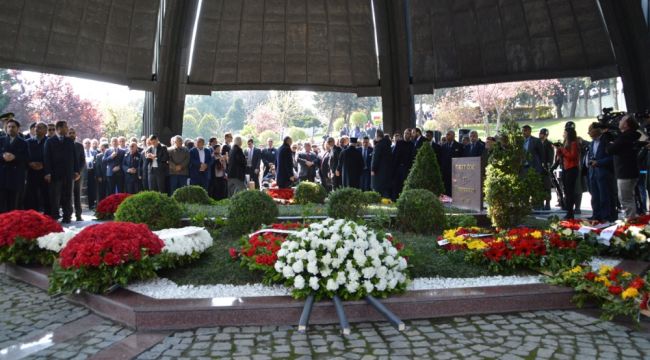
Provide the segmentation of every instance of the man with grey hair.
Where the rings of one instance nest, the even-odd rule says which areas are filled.
[[[228,192],[230,197],[238,192],[246,190],[247,185],[245,184],[246,164],[246,159],[242,149],[242,138],[239,136],[235,136],[233,144],[228,156],[227,172],[228,180]]]
[[[196,147],[190,150],[190,185],[197,185],[203,187],[207,192],[208,188],[210,175],[209,170],[212,163],[211,149],[205,148],[205,139],[201,137],[197,137],[196,142]]]
[[[84,187],[87,198],[88,208],[93,210],[95,206],[96,192],[95,173],[94,164],[95,156],[97,155],[97,151],[92,149],[91,144],[91,140],[87,138],[82,141],[84,154],[84,158],[86,166],[83,171],[82,178],[84,182],[82,185],[82,192]]]
[[[183,138],[179,135],[177,135],[172,138],[173,147],[168,150],[169,160],[169,164],[170,194],[172,194],[179,188],[187,185],[187,182],[189,174],[189,167],[190,157],[188,149],[183,144]]]

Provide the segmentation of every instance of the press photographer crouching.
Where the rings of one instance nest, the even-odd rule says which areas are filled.
[[[618,124],[620,133],[613,142],[609,143],[606,148],[608,154],[613,155],[615,174],[617,180],[619,201],[627,219],[632,218],[637,216],[636,205],[634,195],[635,189],[639,174],[639,170],[637,161],[638,145],[638,141],[641,135],[638,131],[639,125],[633,114],[627,114],[621,118]]]

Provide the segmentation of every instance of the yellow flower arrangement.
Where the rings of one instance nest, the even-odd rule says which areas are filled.
[[[599,272],[600,275],[607,275],[613,268],[610,266],[604,265],[600,267]]]
[[[534,238],[538,239],[542,238],[543,235],[541,231],[538,230],[533,232],[532,231],[531,236]]]
[[[487,248],[488,246],[486,243],[480,240],[476,240],[472,241],[467,244],[467,248],[470,250],[481,250]]]
[[[623,292],[621,294],[622,299],[635,298],[639,295],[639,293],[637,289],[632,287],[629,287]]]
[[[596,277],[594,280],[596,282],[600,282],[605,286],[609,287],[611,284],[611,283],[607,277],[601,275],[601,276]]]
[[[574,274],[581,273],[582,271],[582,267],[578,265],[579,266],[576,266],[569,271],[570,273]]]
[[[392,204],[392,203],[391,199],[386,198],[382,198],[381,200],[381,204],[384,205],[388,205]]]

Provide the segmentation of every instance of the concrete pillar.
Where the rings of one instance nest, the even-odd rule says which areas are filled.
[[[409,58],[409,45],[407,29],[407,10],[405,0],[373,0],[379,50],[380,83],[381,89],[383,117],[383,126],[386,134],[391,134],[415,126],[415,117],[414,98],[410,83]]]

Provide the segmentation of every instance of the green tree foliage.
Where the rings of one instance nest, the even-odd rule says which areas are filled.
[[[217,118],[223,118],[225,117],[233,102],[234,92],[213,92],[211,96],[197,95],[188,95],[186,99],[186,108],[195,108],[199,114],[212,114]],[[194,117],[200,118],[197,113]]]
[[[339,131],[343,128],[345,124],[345,120],[343,118],[339,118],[335,120],[333,124],[333,128],[335,131]]]
[[[298,141],[307,139],[308,137],[307,133],[303,130],[299,128],[298,128],[293,127],[288,130],[288,134],[292,139],[294,141]]]
[[[237,98],[232,104],[226,115],[226,122],[228,127],[233,130],[237,131],[243,129],[247,117],[246,112],[244,108],[244,103],[241,98]]]
[[[185,186],[179,188],[173,193],[172,198],[179,203],[197,204],[210,205],[212,201],[207,192],[203,187],[195,185]]]
[[[521,130],[516,122],[509,121],[504,124],[501,134],[503,141],[491,151],[486,172],[486,180],[484,185],[485,199],[488,206],[488,213],[494,227],[506,228],[518,225],[532,210],[532,204],[539,203],[543,200],[542,183],[540,176],[532,169],[525,173],[523,166],[526,156],[524,148],[524,138]]]
[[[350,118],[350,123],[352,126],[356,126],[363,127],[366,123],[368,120],[368,118],[366,114],[358,111],[353,113],[352,114]]]
[[[295,127],[306,128],[317,128],[322,126],[321,120],[310,112],[312,111],[306,111],[305,114],[290,121],[290,125]]]
[[[323,185],[306,181],[301,181],[298,185],[295,192],[294,199],[297,204],[309,204],[307,203],[323,204],[327,196],[327,192]]]
[[[18,82],[18,80],[15,75],[11,72],[5,69],[0,69],[0,113],[4,113],[11,100],[12,97],[15,92],[14,87]]]
[[[405,182],[403,191],[414,189],[425,189],[430,191],[435,194],[442,194],[444,191],[444,187],[437,158],[435,152],[432,148],[429,143],[425,143],[419,150],[416,156],[415,161]]]
[[[231,199],[228,210],[228,228],[234,234],[241,234],[258,229],[264,224],[271,224],[275,221],[279,213],[278,207],[270,196],[264,192],[251,190],[242,191],[234,195]]]
[[[182,210],[180,206],[176,201],[165,194],[153,191],[145,191],[129,197],[122,202],[115,213],[115,220],[125,222],[142,223],[147,224],[152,231],[178,227],[180,223],[182,215]]]
[[[108,105],[103,111],[104,116],[103,131],[103,136],[108,137],[108,138],[117,136],[138,137],[142,134],[142,114],[144,102],[144,99],[139,99],[124,105]]]
[[[336,218],[353,220],[357,220],[362,214],[363,209],[367,206],[366,200],[361,190],[353,188],[341,188],[330,193],[328,197],[327,208],[327,213],[329,217]]]
[[[273,139],[274,143],[274,146],[279,146],[280,142],[280,137],[278,133],[270,130],[266,130],[259,134],[258,136],[260,143],[266,145],[266,143],[269,138]]]
[[[439,232],[445,228],[445,215],[442,203],[435,194],[428,190],[421,189],[404,190],[397,201],[397,221],[401,229],[422,234],[432,234],[437,231]]]

